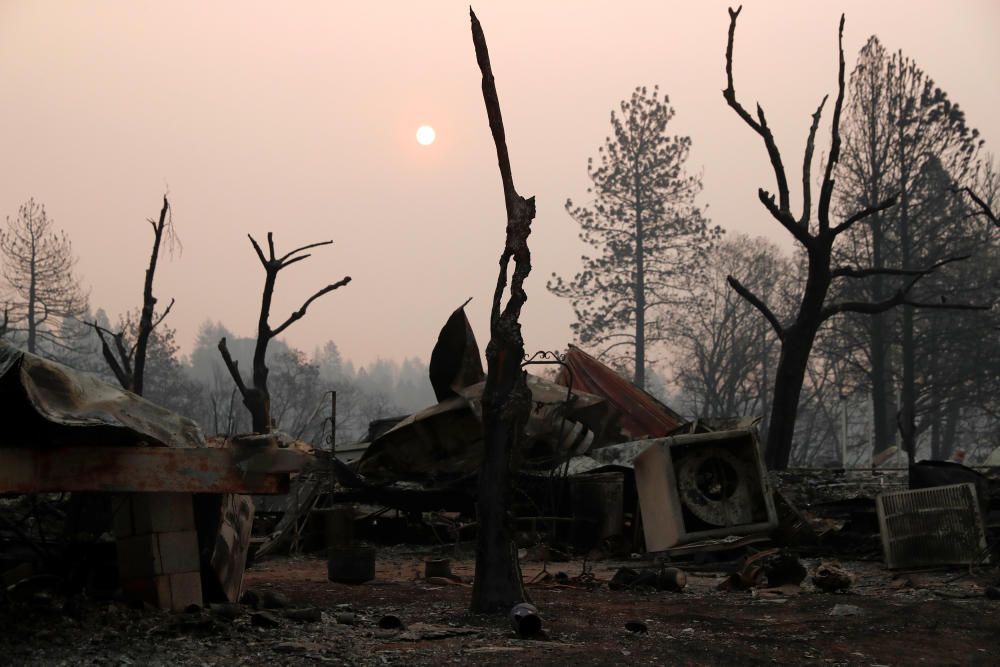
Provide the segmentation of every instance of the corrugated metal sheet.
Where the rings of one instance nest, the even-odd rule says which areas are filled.
[[[570,387],[575,391],[587,392],[604,398],[620,415],[618,420],[623,430],[634,440],[667,436],[685,424],[685,420],[678,414],[649,394],[618,374],[613,370],[577,347],[570,345],[564,361],[568,368],[562,368],[555,381],[559,384]]]
[[[3,422],[0,432],[0,447],[29,447],[85,445],[107,446],[144,444],[156,446],[183,447],[205,447],[205,439],[196,423],[116,386],[102,381],[93,376],[18,349],[0,341],[0,403]]]
[[[485,383],[481,382],[461,390],[459,397],[443,401],[406,418],[373,442],[364,453],[358,465],[358,473],[377,481],[417,481],[425,483],[458,478],[476,473],[481,465],[483,448],[482,406],[481,401]],[[540,442],[547,443],[552,465],[558,463],[566,453],[559,448],[566,446],[565,437],[559,430],[565,416],[567,430],[577,433],[571,428],[578,424],[592,434],[604,431],[603,425],[606,415],[606,403],[600,397],[574,391],[568,406],[566,388],[529,373],[527,383],[532,395],[532,410],[525,430],[526,442],[520,444],[522,456]],[[553,449],[558,451],[557,457],[550,456]]]

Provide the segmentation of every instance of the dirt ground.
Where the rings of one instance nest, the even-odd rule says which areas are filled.
[[[0,609],[0,663],[15,665],[310,665],[430,665],[453,664],[506,665],[516,661],[542,665],[656,664],[661,665],[995,665],[1000,647],[1000,601],[986,599],[982,588],[997,577],[997,569],[968,574],[958,570],[892,576],[877,563],[853,562],[845,564],[858,578],[851,592],[834,594],[817,591],[807,581],[801,591],[786,595],[764,591],[719,591],[717,575],[690,576],[684,593],[609,591],[607,582],[624,561],[591,562],[586,577],[582,561],[547,564],[548,573],[566,572],[571,584],[537,583],[527,589],[541,613],[547,638],[522,639],[512,631],[506,618],[469,614],[470,585],[423,579],[423,561],[431,554],[427,549],[380,548],[376,580],[355,587],[327,581],[325,559],[285,558],[260,563],[247,573],[245,588],[285,606],[257,616],[246,605],[171,614],[154,610],[136,610],[119,603],[49,598],[43,592]],[[452,572],[461,577],[472,577],[472,559],[453,559]],[[406,625],[401,631],[380,629],[378,620],[391,613]],[[522,565],[526,581],[536,578],[544,564],[535,562]],[[625,629],[626,621],[641,620],[649,631],[636,634]]]

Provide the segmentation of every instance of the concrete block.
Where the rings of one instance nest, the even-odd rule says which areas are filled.
[[[164,532],[156,534],[158,540],[160,569],[156,574],[171,574],[184,572],[199,571],[200,565],[197,531],[192,530],[186,531]]]
[[[132,495],[132,509],[134,530],[137,535],[155,532],[158,533],[191,530],[195,529],[193,506],[191,494],[181,493],[137,493]]]
[[[195,526],[192,498],[191,494],[181,493],[135,493],[115,496],[112,501],[115,535],[121,537],[154,533],[194,530]]]
[[[123,579],[121,583],[124,596],[128,599],[143,601],[155,607],[177,611],[182,611],[192,604],[203,605],[200,572],[186,572],[163,575]]]
[[[170,578],[168,574],[155,576],[135,577],[121,580],[122,592],[126,599],[143,601],[155,607],[163,609],[172,609]]]
[[[200,571],[177,573],[165,575],[169,582],[170,596],[170,608],[177,611],[181,611],[192,604],[203,605],[203,601]]]
[[[141,535],[129,537],[119,538],[116,541],[119,575],[122,580],[137,577],[149,577],[163,573],[159,543],[156,535]]]
[[[112,505],[113,527],[114,533],[117,538],[130,537],[135,535],[134,523],[133,518],[132,497],[131,493],[126,495],[116,495],[112,497]]]

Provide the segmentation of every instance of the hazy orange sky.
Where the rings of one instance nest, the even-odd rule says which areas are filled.
[[[245,236],[274,230],[278,251],[326,238],[336,243],[280,275],[272,318],[280,320],[320,286],[350,274],[355,282],[313,304],[307,317],[288,330],[286,339],[307,352],[330,338],[355,362],[417,355],[426,358],[448,313],[472,295],[469,312],[482,344],[504,231],[503,197],[480,90],[466,2],[52,2],[0,2],[0,215],[11,216],[32,195],[71,236],[92,305],[116,315],[139,304],[152,232],[144,220],[158,213],[161,194],[168,188],[184,253],[160,264],[155,291],[162,301],[178,300],[168,321],[189,352],[200,324],[211,317],[242,336],[253,334],[264,274]],[[755,199],[757,186],[771,187],[769,167],[759,139],[738,120],[722,99],[727,21],[726,2],[504,2],[474,3],[488,38],[518,190],[537,197],[538,213],[530,241],[534,263],[523,319],[527,350],[563,348],[570,339],[571,306],[547,293],[544,284],[552,272],[573,273],[584,248],[563,206],[566,198],[585,199],[587,162],[609,132],[609,112],[638,85],[660,84],[676,108],[673,131],[693,137],[690,170],[702,173],[711,219],[728,230],[767,235],[787,243]],[[849,70],[860,46],[874,32],[890,50],[903,49],[959,104],[994,152],[1000,140],[1000,1],[805,1],[747,1],[736,37],[736,88],[746,106],[760,100],[790,165],[799,163],[810,115],[823,94],[835,91],[837,20],[846,11],[845,48]],[[413,133],[423,123],[437,129],[437,143],[418,146]]]

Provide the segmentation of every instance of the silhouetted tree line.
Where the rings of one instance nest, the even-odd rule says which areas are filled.
[[[737,11],[731,12],[725,100],[763,140],[775,174],[776,196],[761,190],[760,201],[799,244],[788,254],[766,240],[736,233],[725,236],[710,223],[700,202],[701,178],[686,171],[691,139],[669,133],[674,110],[658,88],[637,87],[611,116],[611,133],[587,168],[591,184],[585,202],[565,204],[594,253],[583,257],[583,270],[571,278],[553,277],[548,289],[573,303],[575,339],[691,417],[760,416],[772,465],[864,464],[875,454],[897,445],[911,457],[949,458],[960,447],[975,459],[1000,443],[1000,252],[995,211],[1000,210],[1000,174],[959,107],[909,57],[891,52],[873,35],[861,50],[848,78],[842,52],[829,146],[816,142],[825,98],[812,118],[803,162],[801,215],[792,215],[789,179],[763,110],[747,111],[737,99],[731,70]],[[152,219],[155,240],[141,307],[111,323],[101,310],[92,316],[87,293],[80,289],[70,242],[34,200],[26,203],[0,234],[0,335],[30,350],[138,389],[148,398],[199,421],[206,433],[222,435],[252,430],[244,399],[216,345],[223,338],[233,365],[254,368],[256,354],[266,360],[270,415],[275,427],[320,445],[329,437],[330,391],[338,391],[336,437],[340,444],[360,439],[372,420],[414,411],[435,402],[423,361],[378,361],[356,370],[331,341],[308,355],[275,338],[297,314],[255,339],[236,337],[219,323],[204,324],[190,358],[180,357],[174,331],[160,322],[170,307],[157,311],[151,281],[161,237],[172,234],[166,199],[158,223]],[[813,216],[811,161],[816,150],[826,157]],[[139,349],[144,349],[138,385],[130,362]],[[272,259],[254,244],[266,268]]]
[[[911,458],[947,458],[961,447],[974,459],[1000,444],[1000,347],[996,343],[1000,322],[1000,267],[996,215],[1000,186],[995,165],[958,106],[903,53],[889,54],[875,36],[867,41],[847,82],[842,49],[831,136],[814,211],[811,166],[825,98],[813,116],[803,161],[801,215],[793,214],[784,162],[760,105],[753,114],[739,103],[733,86],[733,44],[738,10],[731,10],[725,98],[739,117],[762,138],[774,171],[777,193],[760,192],[760,199],[774,219],[798,241],[790,256],[766,240],[741,235],[721,240],[694,201],[701,184],[682,170],[690,139],[666,135],[673,109],[640,87],[612,118],[612,134],[600,151],[599,167],[588,162],[592,200],[582,207],[567,202],[568,211],[581,226],[581,238],[599,252],[583,258],[584,269],[571,281],[555,278],[549,289],[573,302],[576,338],[642,385],[660,369],[672,385],[666,398],[692,417],[760,416],[770,465],[867,464],[871,456],[897,445]]]

